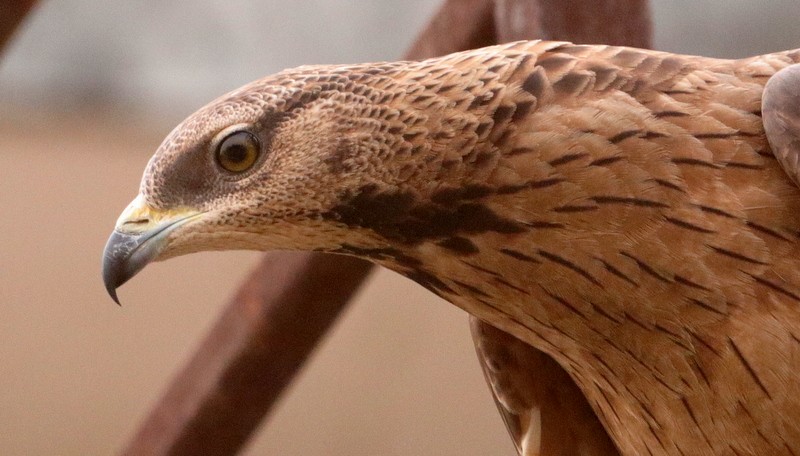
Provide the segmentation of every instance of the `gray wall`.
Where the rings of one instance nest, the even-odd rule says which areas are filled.
[[[735,58],[788,49],[800,48],[800,28],[798,24],[800,17],[800,1],[796,0],[651,0],[652,11],[655,18],[655,45],[658,49],[676,52],[717,57]]]
[[[66,0],[44,2],[19,35],[0,65],[0,100],[66,109],[82,103],[113,104],[119,108],[183,116],[218,95],[254,79],[285,68],[310,63],[336,63],[396,59],[439,4],[433,1],[407,0],[401,2],[316,0],[295,2],[276,0],[202,0],[187,2]]]
[[[199,0],[191,2],[102,2],[95,0],[45,1],[28,23],[0,65],[0,100],[69,110],[82,103],[111,104],[120,109],[181,117],[217,95],[251,80],[287,67],[310,63],[336,63],[396,59],[440,2],[430,0],[374,1],[313,0],[292,2],[277,0]],[[653,0],[653,6],[657,49],[714,56],[736,57],[800,46],[800,3],[796,0]]]

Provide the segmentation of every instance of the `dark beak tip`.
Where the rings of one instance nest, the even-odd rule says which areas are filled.
[[[105,287],[109,295],[116,304],[121,305],[117,295],[117,289],[138,273],[148,264],[155,259],[166,246],[167,236],[172,230],[190,218],[186,217],[159,225],[138,233],[130,233],[114,230],[108,240],[104,250],[102,264],[102,274]]]
[[[108,294],[116,304],[121,306],[117,293],[117,289],[120,284],[118,282],[118,274],[114,266],[115,262],[113,258],[111,259],[108,258],[108,251],[106,250],[103,261],[102,272],[103,280],[105,288]]]
[[[117,291],[116,287],[106,282],[105,285],[106,285],[106,289],[109,295],[115,303],[119,306],[121,306],[121,304],[118,298]]]
[[[106,290],[111,298],[117,305],[121,305],[117,293],[117,289],[135,275],[146,263],[134,258],[134,254],[142,242],[142,238],[139,236],[122,233],[114,231],[109,238],[104,250],[102,265],[102,274],[103,280]]]

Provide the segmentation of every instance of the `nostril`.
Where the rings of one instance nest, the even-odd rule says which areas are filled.
[[[149,223],[149,219],[147,218],[140,218],[142,219],[129,220],[124,223],[126,225],[141,225]]]

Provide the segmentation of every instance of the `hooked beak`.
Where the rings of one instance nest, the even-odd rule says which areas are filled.
[[[142,270],[149,263],[155,260],[166,247],[169,233],[202,213],[195,210],[186,209],[162,211],[154,209],[145,203],[141,196],[137,196],[123,212],[117,221],[115,228],[105,247],[103,256],[102,273],[105,286],[112,299],[119,305],[116,289]]]

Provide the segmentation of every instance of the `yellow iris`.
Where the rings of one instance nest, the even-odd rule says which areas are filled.
[[[260,152],[260,145],[257,137],[252,133],[245,131],[237,131],[230,134],[221,141],[218,146],[216,152],[216,159],[220,166],[227,171],[234,173],[241,173],[251,168],[259,156]]]

